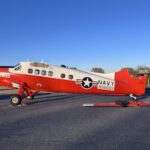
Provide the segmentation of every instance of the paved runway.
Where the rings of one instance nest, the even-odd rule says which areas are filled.
[[[130,150],[150,150],[150,107],[123,108],[93,108],[82,107],[83,103],[114,101],[120,99],[128,99],[128,97],[99,96],[97,95],[84,95],[62,94],[42,94],[38,96],[33,101],[29,101],[29,106],[25,107],[15,107],[9,106],[9,95],[0,95],[0,149],[3,150]],[[150,101],[150,94],[141,100]]]

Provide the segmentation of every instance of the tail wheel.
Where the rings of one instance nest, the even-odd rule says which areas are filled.
[[[10,99],[10,104],[14,106],[16,106],[20,104],[22,100],[20,96],[16,94],[17,95],[13,95]]]
[[[133,101],[138,101],[137,96],[133,94],[128,95],[130,96]]]

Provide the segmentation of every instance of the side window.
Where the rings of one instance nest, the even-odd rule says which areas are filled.
[[[32,74],[33,73],[33,69],[30,69],[29,67],[28,72],[30,74]]]
[[[46,71],[44,70],[42,70],[41,75],[45,76],[46,75]]]
[[[40,70],[36,69],[35,72],[36,75],[39,75],[40,74]]]
[[[48,74],[48,76],[53,76],[53,72],[51,71],[49,71]]]
[[[61,74],[60,76],[61,78],[65,78],[65,74]]]
[[[71,81],[73,79],[73,75],[69,75],[68,77]]]

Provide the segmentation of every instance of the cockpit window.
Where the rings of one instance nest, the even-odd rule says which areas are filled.
[[[21,70],[22,66],[20,64],[18,65],[13,69],[16,71],[17,71]]]

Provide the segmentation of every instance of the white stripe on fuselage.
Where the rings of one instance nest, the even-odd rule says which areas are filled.
[[[0,72],[0,77],[10,78],[10,73],[2,72]]]
[[[16,88],[20,88],[20,85],[16,83],[12,83],[12,86]]]

